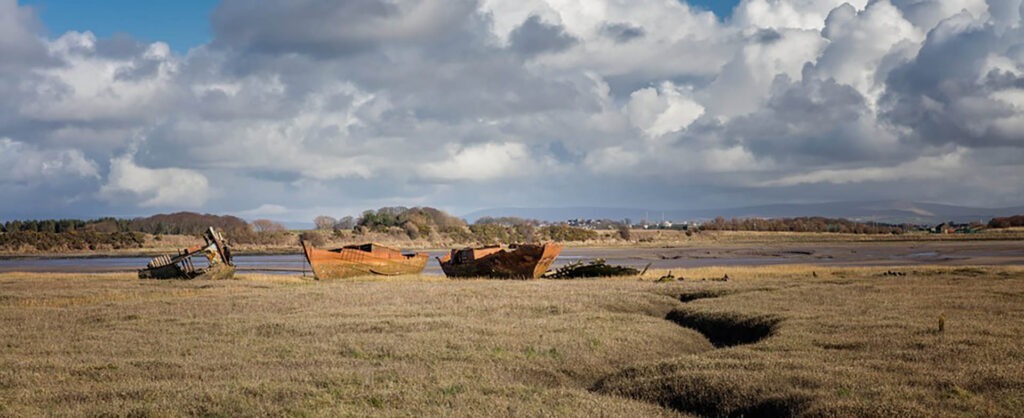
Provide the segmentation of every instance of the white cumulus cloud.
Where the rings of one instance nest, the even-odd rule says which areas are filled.
[[[679,88],[670,82],[666,82],[657,88],[647,88],[635,91],[630,96],[630,100],[626,107],[626,111],[633,124],[651,136],[658,136],[683,130],[703,114],[704,108],[689,97],[692,93],[688,90]]]
[[[0,183],[9,182],[62,182],[64,177],[95,178],[99,177],[97,166],[95,162],[86,158],[81,151],[74,149],[41,149],[35,146],[5,138],[0,138]]]
[[[530,170],[536,167],[525,145],[513,142],[490,142],[481,144],[463,147],[453,146],[448,147],[449,155],[447,159],[439,162],[424,164],[419,171],[426,177],[447,180],[484,181],[506,176],[521,176],[530,174]]]
[[[141,207],[183,207],[187,208],[202,207],[211,192],[208,179],[200,173],[191,170],[179,168],[163,168],[155,169],[143,167],[136,164],[132,155],[126,154],[110,160],[110,172],[105,183],[100,190],[100,195],[108,199],[117,199],[126,195]]]

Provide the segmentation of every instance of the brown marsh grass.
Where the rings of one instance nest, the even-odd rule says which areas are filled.
[[[140,281],[130,275],[0,274],[0,416],[132,415],[467,416],[837,415],[1012,416],[1024,408],[1024,268],[957,267],[839,268],[788,266],[673,270],[684,281],[654,282],[667,272],[653,271],[640,278],[563,281],[445,280],[437,277],[406,276],[384,280],[320,281],[276,275],[243,275],[232,281]]]
[[[1024,332],[1024,269],[1017,267],[995,268],[958,267],[830,268],[807,266],[778,266],[746,269],[711,268],[684,272],[697,281],[681,293],[682,306],[667,316],[685,326],[735,332],[732,337],[754,337],[755,343],[733,346],[695,355],[686,355],[630,367],[599,382],[594,388],[601,393],[621,395],[700,415],[727,416],[1018,416],[1024,408],[1024,347],[1019,341]],[[729,282],[709,281],[729,274]]]
[[[316,281],[276,276],[248,276],[232,281],[143,281],[128,276],[13,274],[0,277],[0,415],[125,415],[148,416],[183,415],[317,415],[322,416],[409,415],[674,415],[672,411],[644,402],[593,393],[588,387],[600,378],[639,361],[709,350],[711,345],[696,332],[683,330],[662,318],[677,302],[632,281],[562,284],[544,281],[445,281],[432,277],[406,276],[392,280]]]

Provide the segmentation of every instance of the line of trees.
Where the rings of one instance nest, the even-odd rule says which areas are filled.
[[[8,251],[50,251],[122,249],[144,247],[146,235],[199,235],[211,226],[224,232],[231,242],[240,244],[289,245],[297,242],[297,237],[279,223],[266,219],[259,219],[249,222],[237,217],[182,212],[133,219],[103,218],[90,220],[66,219],[11,221],[0,223],[0,249]],[[583,241],[597,238],[596,232],[561,224],[541,227],[539,221],[512,217],[482,218],[472,225],[439,209],[427,207],[386,207],[375,210],[368,210],[356,218],[348,216],[338,219],[327,216],[320,216],[313,220],[319,230],[350,230],[356,234],[383,233],[415,239],[443,239],[465,243],[474,242],[484,244],[517,242],[558,241]],[[322,233],[306,232],[302,239],[323,239]]]
[[[410,208],[400,207],[385,207],[375,210],[365,210],[359,218],[348,216],[338,219],[323,215],[314,218],[314,224],[318,230],[354,230],[359,233],[374,232],[393,232],[400,231],[413,239],[430,236],[436,234],[465,232],[467,225],[464,220],[450,215],[438,209],[429,207],[417,207]]]
[[[19,230],[0,234],[0,249],[11,251],[27,252],[36,251],[52,252],[57,251],[111,250],[137,248],[141,248],[145,242],[144,234],[137,232],[115,232],[111,233],[90,231],[76,231],[64,233],[42,232],[27,230]]]
[[[3,223],[0,228],[4,232],[29,231],[43,233],[66,233],[79,231],[86,232],[113,233],[118,232],[139,232],[157,235],[166,234],[195,235],[201,233],[211,226],[227,232],[235,233],[250,229],[250,225],[240,218],[232,216],[224,216],[194,213],[190,212],[179,212],[171,214],[162,214],[132,219],[120,219],[109,217],[90,220],[68,219],[29,220],[25,221],[14,220]]]
[[[545,240],[564,241],[584,241],[597,238],[598,234],[593,231],[561,224],[541,227],[541,221],[514,217],[484,217],[471,224],[462,219],[435,208],[427,207],[384,207],[379,209],[364,211],[358,218],[346,217],[339,219],[324,215],[314,217],[314,223],[318,230],[352,230],[357,234],[372,232],[406,236],[412,239],[426,238],[433,239],[442,236],[458,242],[475,242],[485,244],[519,242],[533,242]]]
[[[818,217],[777,218],[770,219],[748,218],[734,218],[727,220],[722,217],[717,217],[713,221],[702,224],[700,230],[744,231],[797,232],[820,232],[866,234],[900,234],[908,231],[912,227],[908,225],[894,225],[879,223],[864,223],[841,219]]]
[[[4,232],[12,232],[23,231],[55,233],[60,233],[76,231],[90,231],[111,233],[114,232],[126,232],[130,231],[130,220],[110,218],[102,218],[93,220],[65,219],[32,220],[22,221],[10,221],[0,224],[0,229]]]
[[[1015,216],[1003,217],[997,217],[990,220],[988,224],[987,224],[989,228],[1001,228],[1020,227],[1024,226],[1024,215],[1013,215]]]
[[[161,235],[201,235],[208,227],[213,227],[225,233],[232,242],[246,244],[283,244],[293,239],[284,226],[276,222],[264,219],[255,220],[251,224],[238,217],[183,212],[130,219],[120,219],[109,217],[90,220],[64,219],[9,221],[0,224],[0,230],[5,237],[0,246],[10,249],[23,245],[33,245],[41,251],[63,248],[78,250],[100,246],[104,248],[134,248],[141,243],[142,234]]]

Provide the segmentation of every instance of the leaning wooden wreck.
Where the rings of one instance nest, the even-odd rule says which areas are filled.
[[[541,277],[549,268],[559,254],[562,249],[562,245],[555,243],[510,245],[507,249],[497,245],[477,248],[467,248],[456,250],[452,250],[450,254],[437,258],[445,275],[452,278],[465,277],[485,277],[519,279],[532,279]]]
[[[311,243],[303,240],[302,245],[306,259],[312,268],[315,278],[319,280],[345,278],[358,276],[375,275],[392,276],[406,274],[418,274],[422,272],[429,258],[428,253],[415,253],[405,254],[398,250],[375,243],[345,246],[341,248],[327,250],[315,248]]]
[[[230,249],[222,235],[210,227],[203,235],[206,244],[196,246],[181,250],[175,256],[163,255],[152,259],[145,268],[138,271],[138,278],[143,279],[231,279],[235,272]],[[202,258],[195,257],[201,254]]]

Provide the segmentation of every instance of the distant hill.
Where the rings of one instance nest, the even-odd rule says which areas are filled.
[[[982,208],[918,202],[898,201],[865,201],[859,202],[840,202],[805,204],[781,204],[715,209],[681,210],[669,210],[634,208],[568,207],[560,208],[497,208],[481,210],[469,213],[464,216],[470,223],[483,216],[512,216],[550,221],[559,221],[576,218],[607,219],[620,220],[626,218],[638,222],[646,217],[651,222],[664,220],[679,221],[698,221],[709,220],[719,216],[727,218],[782,218],[812,216],[843,218],[863,222],[933,224],[949,221],[963,223],[975,221],[988,222],[990,218],[1024,214],[1024,206],[1001,208]]]

